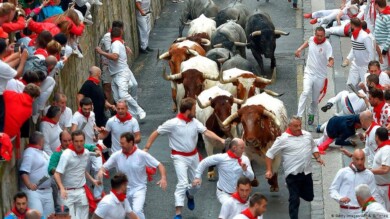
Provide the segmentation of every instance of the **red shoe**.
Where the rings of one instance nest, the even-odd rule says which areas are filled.
[[[314,25],[315,24],[317,23],[317,18],[313,18],[315,19],[310,20],[310,24]]]
[[[310,13],[305,13],[303,16],[305,17],[303,18],[310,19],[312,18],[312,14]]]

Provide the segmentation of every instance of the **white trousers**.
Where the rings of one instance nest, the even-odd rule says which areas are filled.
[[[51,214],[55,212],[54,207],[53,192],[51,188],[47,188],[49,189],[42,190],[38,190],[34,191],[26,189],[25,192],[28,198],[28,205],[30,209],[35,209],[42,213],[42,216],[47,217]]]
[[[349,92],[344,90],[344,91],[339,92],[336,96],[333,97],[328,100],[328,103],[332,103],[333,105],[337,104],[341,109],[341,111],[336,114],[339,116],[347,115],[351,115],[353,114],[349,111],[345,101],[346,101],[347,95],[348,97]]]
[[[344,29],[345,27],[349,22],[350,21],[342,21],[340,26],[335,26],[328,28],[325,29],[326,36],[335,35],[342,37],[345,37]]]
[[[137,11],[137,17],[136,15],[138,30],[139,30],[140,38],[140,45],[141,49],[145,50],[148,47],[149,37],[151,29],[151,21],[150,14],[148,14],[145,16],[140,15]]]
[[[48,76],[41,84],[40,87],[41,92],[39,97],[34,101],[33,114],[34,115],[36,115],[40,111],[44,110],[45,107],[47,102],[53,91],[56,83],[53,77]]]
[[[383,55],[383,64],[380,64],[381,70],[383,71],[387,70],[388,66],[389,66],[388,59],[388,55]],[[382,52],[383,48],[380,44],[379,46]]]
[[[231,198],[231,195],[223,191],[221,191],[218,189],[216,189],[216,195],[218,199],[221,204],[221,205],[230,198]]]
[[[363,219],[365,219],[362,214],[362,210],[360,209],[346,209],[340,208],[340,218]]]
[[[102,166],[102,157],[100,157],[90,156],[91,168],[93,175],[95,179],[97,178],[97,174],[100,169]],[[93,193],[95,199],[100,199],[102,195],[103,189],[104,191],[103,185],[99,185],[101,186],[94,186]]]
[[[365,77],[364,76],[367,72],[368,66],[358,66],[355,61],[352,61],[348,77],[347,81],[347,85],[350,84],[351,84],[356,87],[357,91],[358,89],[357,85],[358,87],[359,82],[361,82],[365,81]]]
[[[146,188],[138,189],[139,188],[135,189],[135,188],[127,190],[127,198],[129,202],[132,209],[137,216],[141,219],[145,219],[145,217],[143,209],[145,201],[146,194],[147,188],[145,187]]]
[[[315,18],[319,18],[327,16],[335,12],[338,13],[339,9],[332,9],[328,10],[320,10],[312,13],[312,17]]]
[[[388,195],[389,186],[381,186],[377,185],[377,190],[380,197],[374,197],[376,200],[378,202],[387,209],[388,212],[390,208],[390,203]],[[380,199],[382,200],[377,200]]]
[[[320,93],[324,86],[325,79],[314,77],[316,76],[311,76],[305,73],[304,75],[303,86],[303,91],[300,96],[299,100],[297,116],[302,117],[303,114],[305,110],[307,100],[309,96],[310,94],[312,99],[310,105],[308,112],[309,115],[316,115],[318,111],[318,100],[320,96]]]
[[[191,196],[195,195],[198,190],[198,188],[196,187],[192,187],[192,182],[194,178],[196,169],[199,163],[199,156],[200,155],[196,154],[195,155],[187,157],[188,156],[174,155],[170,155],[173,160],[174,166],[178,181],[174,195],[175,195],[175,205],[176,207],[180,206],[184,206],[184,201],[186,196],[185,194],[188,189],[188,191]]]
[[[62,200],[64,204],[65,205],[69,208],[69,212],[72,219],[84,219],[88,218],[89,212],[89,207],[88,202],[84,188],[80,188],[80,189],[71,190],[67,190],[67,199]]]
[[[138,84],[133,74],[130,69],[125,69],[125,70],[116,74],[112,76],[112,80],[111,87],[112,87],[113,97],[116,102],[119,100],[126,100],[129,107],[129,110],[132,115],[136,116],[145,111],[138,105],[137,100],[137,92]]]

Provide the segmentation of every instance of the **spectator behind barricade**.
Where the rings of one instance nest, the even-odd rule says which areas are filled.
[[[33,17],[39,14],[42,8],[46,6],[50,1],[51,0],[45,0],[41,2],[40,0],[19,0],[19,3],[22,8],[25,12],[28,17]]]
[[[19,93],[12,91],[5,90],[3,94],[4,98],[5,117],[4,115],[4,132],[8,134],[11,138],[18,134],[22,125],[27,119],[31,117],[32,113],[32,106],[33,102],[40,94],[40,88],[33,84],[29,84],[24,88],[23,93]]]
[[[46,19],[54,16],[57,15],[63,14],[64,12],[59,4],[60,4],[61,0],[50,0],[50,2],[44,7],[43,7],[38,15],[37,21],[42,21],[46,20]]]
[[[48,57],[48,54],[46,48],[48,43],[53,39],[52,34],[48,31],[42,31],[38,36],[35,41],[35,46],[36,50],[33,55],[43,60]]]
[[[48,110],[46,114],[42,119],[40,125],[40,130],[44,135],[44,145],[43,150],[49,155],[51,155],[61,143],[60,144],[59,135],[62,131],[61,126],[60,128],[59,122],[61,115],[61,111],[60,107],[56,106],[51,106]]]
[[[13,206],[10,212],[6,214],[5,218],[3,219],[14,219],[25,218],[25,213],[26,215],[27,210],[29,210],[28,205],[28,200],[27,195],[23,192],[19,192],[15,194],[13,198]]]
[[[6,90],[11,90],[20,93],[22,93],[24,89],[27,84],[32,83],[38,86],[40,86],[41,81],[37,73],[33,71],[28,71],[24,73],[22,78],[20,79],[13,79],[9,80],[6,86]]]
[[[0,26],[4,24],[6,22],[10,22],[14,17],[16,8],[14,4],[6,2],[4,4],[3,2],[0,8]]]
[[[57,58],[57,62],[55,66],[50,72],[50,76],[54,76],[59,74],[60,70],[63,69],[64,66],[67,60],[67,57],[65,56],[61,56],[62,47],[61,44],[54,40],[53,40],[49,42],[46,49],[48,53],[48,55],[51,55]]]
[[[15,15],[14,17],[11,21],[3,23],[1,26],[1,27],[5,32],[10,33],[23,30],[25,28],[26,24],[25,17],[25,13],[23,9],[17,8],[16,9]]]
[[[70,129],[71,125],[72,115],[72,110],[68,107],[67,106],[67,97],[65,94],[61,93],[54,93],[52,101],[51,106],[56,106],[60,107],[61,111],[61,116],[59,122],[61,129],[65,130],[66,129]],[[50,104],[49,106],[45,108],[45,111],[44,113],[45,115],[50,107]]]
[[[67,44],[68,40],[66,34],[62,33],[61,33],[54,35],[53,39],[61,44],[62,48],[61,55],[61,57],[65,57],[68,58],[72,53],[72,48]]]

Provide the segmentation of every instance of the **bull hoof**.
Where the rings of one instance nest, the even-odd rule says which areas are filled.
[[[216,181],[216,173],[214,169],[213,171],[209,171],[207,174],[208,180],[211,181]]]
[[[259,181],[256,179],[255,179],[251,181],[251,186],[254,187],[258,187],[259,185]]]
[[[279,192],[279,187],[272,187],[271,185],[270,190],[270,192]]]

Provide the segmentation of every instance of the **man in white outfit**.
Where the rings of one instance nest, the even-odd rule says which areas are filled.
[[[371,171],[374,173],[375,179],[377,186],[379,195],[381,196],[382,200],[376,200],[379,202],[388,210],[390,209],[390,205],[388,193],[390,184],[390,142],[388,136],[388,129],[380,127],[376,130],[375,137],[378,147],[375,151],[376,151],[373,164]]]
[[[151,1],[149,0],[135,0],[136,10],[136,14],[137,24],[139,32],[140,38],[140,52],[146,54],[153,51],[148,45],[149,43],[149,37],[151,29],[151,16],[150,11]]]
[[[109,52],[104,52],[100,47],[96,47],[96,52],[110,60],[109,61],[109,68],[110,74],[112,78],[111,86],[114,100],[117,101],[121,99],[126,100],[128,105],[130,109],[130,113],[135,116],[139,116],[141,120],[145,118],[146,114],[144,110],[138,105],[137,100],[137,94],[138,84],[133,74],[128,65],[127,61],[127,57],[126,48],[123,41],[122,37],[123,33],[123,29],[117,27],[113,27],[111,31],[111,47]]]
[[[28,205],[30,208],[39,210],[46,217],[53,213],[54,213],[54,202],[52,193],[51,182],[50,178],[47,172],[49,161],[49,156],[43,151],[44,137],[42,133],[37,131],[32,133],[29,139],[29,144],[23,154],[23,159],[19,170],[23,184],[22,185],[22,190],[27,193],[28,201]],[[43,179],[47,176],[45,181],[39,182]]]
[[[55,93],[53,97],[53,101],[51,105],[52,106],[56,106],[60,107],[61,111],[61,117],[60,115],[59,125],[62,130],[66,129],[70,130],[70,129],[72,125],[72,110],[66,105],[67,103],[67,98],[65,94],[61,93]],[[47,112],[50,107],[49,105],[48,107],[46,107],[44,111],[44,115],[46,115]]]
[[[61,143],[59,139],[59,134],[63,131],[60,127],[59,122],[61,114],[61,109],[57,106],[51,106],[48,110],[46,114],[42,119],[40,125],[40,130],[44,135],[45,136],[44,141],[45,139],[44,146],[44,151],[50,156],[56,149]]]
[[[176,186],[175,197],[176,214],[174,219],[182,219],[181,212],[184,205],[184,200],[187,195],[188,202],[187,205],[191,211],[195,208],[193,196],[196,192],[198,188],[190,185],[194,178],[196,169],[199,163],[199,155],[197,149],[198,134],[203,134],[207,137],[225,144],[225,140],[221,138],[211,131],[206,128],[202,123],[195,119],[196,111],[196,101],[191,98],[185,98],[181,100],[180,108],[180,112],[177,117],[169,120],[164,123],[155,131],[151,134],[143,150],[148,151],[155,140],[160,135],[167,134],[169,139],[169,145],[171,149],[171,156],[173,160],[176,174],[178,179],[178,182]]]
[[[362,219],[361,214],[361,209],[354,193],[354,188],[361,184],[366,184],[370,186],[371,193],[375,196],[378,196],[376,187],[375,180],[373,173],[369,170],[365,168],[364,164],[365,160],[365,155],[362,149],[356,149],[352,156],[352,161],[349,166],[343,168],[338,171],[329,189],[330,197],[334,199],[340,206],[340,214],[342,218],[345,217],[358,218]]]
[[[115,167],[117,171],[126,174],[129,180],[129,183],[127,187],[127,198],[133,211],[137,214],[140,219],[146,219],[143,210],[146,196],[147,184],[147,177],[146,168],[158,168],[162,179],[157,184],[165,191],[167,184],[165,167],[156,159],[146,152],[139,149],[135,146],[135,139],[133,134],[129,132],[125,132],[120,135],[120,142],[122,149],[113,153],[104,165],[103,165],[98,174],[98,178],[103,179],[103,174],[107,171]]]
[[[266,212],[267,204],[268,203],[267,198],[263,195],[259,193],[254,193],[250,198],[249,203],[249,207],[245,209],[239,214],[232,218],[235,219],[261,219],[263,214]]]
[[[307,63],[304,72],[303,91],[300,96],[298,108],[297,116],[302,117],[306,106],[306,101],[311,93],[311,102],[308,114],[309,114],[308,123],[311,126],[314,122],[314,117],[317,113],[318,109],[318,104],[321,99],[320,95],[324,96],[326,92],[327,82],[327,67],[332,67],[334,63],[332,48],[330,43],[326,40],[325,35],[325,29],[321,27],[317,27],[315,31],[315,36],[311,37],[296,50],[295,55],[296,57],[300,57],[303,49],[309,47]]]
[[[362,26],[361,21],[357,18],[352,18],[351,21],[351,25],[352,35],[351,37],[352,47],[347,57],[347,60],[352,60],[351,68],[348,75],[347,84],[352,84],[356,89],[359,82],[365,81],[364,75],[367,71],[369,62],[374,60],[374,52],[373,43],[371,39],[366,32],[362,30]]]
[[[251,166],[250,162],[247,156],[243,155],[245,148],[245,143],[242,139],[234,138],[229,145],[229,149],[226,153],[209,156],[201,161],[198,166],[196,170],[195,178],[193,181],[193,186],[200,185],[202,181],[201,178],[203,171],[208,167],[215,165],[218,169],[218,178],[216,194],[219,201],[222,204],[231,197],[231,196],[236,190],[236,183],[239,177],[243,176],[247,177],[251,180],[255,179],[254,178],[254,173]]]
[[[369,185],[365,184],[361,184],[357,186],[356,186],[355,190],[356,198],[359,204],[362,208],[363,213],[361,213],[363,218],[372,219],[383,219],[390,218],[390,214],[384,207],[384,206],[375,200],[371,193]]]

